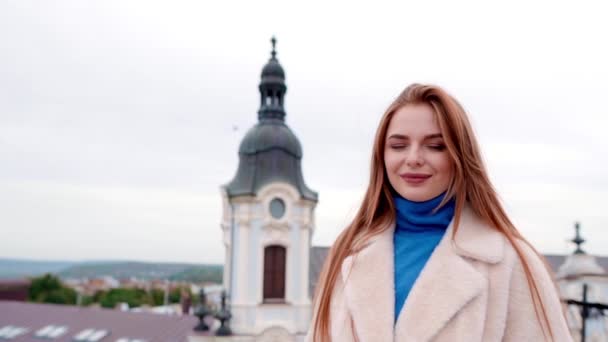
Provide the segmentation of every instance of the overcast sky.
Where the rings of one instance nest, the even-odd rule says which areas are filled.
[[[313,244],[329,246],[355,212],[367,183],[372,140],[379,118],[392,99],[410,82],[431,82],[443,86],[462,102],[471,117],[492,178],[510,215],[524,234],[544,253],[571,253],[574,222],[580,219],[588,253],[608,255],[608,214],[606,210],[608,151],[607,124],[608,63],[606,10],[584,2],[507,1],[495,6],[487,2],[445,1],[352,2],[230,1],[0,1],[0,257],[60,260],[121,259],[150,261],[223,262],[220,225],[221,205],[220,186],[231,180],[237,168],[239,141],[257,120],[259,75],[270,54],[270,37],[276,34],[278,57],[286,71],[288,91],[286,97],[287,122],[303,144],[303,174],[309,186],[320,193]]]

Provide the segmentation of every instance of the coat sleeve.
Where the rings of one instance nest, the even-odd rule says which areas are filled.
[[[537,285],[553,337],[549,332],[543,318],[542,312],[539,311],[540,322],[536,315],[531,293],[523,266],[519,257],[515,253],[513,271],[509,291],[509,298],[507,318],[505,329],[504,341],[516,342],[523,341],[544,341],[569,342],[573,340],[565,319],[563,306],[560,300],[554,281],[540,258],[527,244],[520,242],[519,246],[522,250]],[[542,327],[545,327],[545,335]]]
[[[357,341],[355,338],[352,317],[347,307],[344,295],[344,284],[341,274],[336,281],[336,284],[333,289],[330,307],[330,341],[335,342],[353,342]],[[312,317],[307,334],[304,340],[306,342],[313,342],[313,326],[317,316],[318,306],[318,301],[315,300]]]

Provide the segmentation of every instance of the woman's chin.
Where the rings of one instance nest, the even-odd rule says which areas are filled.
[[[432,199],[440,195],[443,192],[432,191],[428,189],[418,188],[414,189],[410,189],[399,191],[398,192],[402,197],[410,201],[417,202],[424,202]]]

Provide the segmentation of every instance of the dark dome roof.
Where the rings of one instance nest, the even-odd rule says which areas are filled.
[[[271,58],[268,62],[264,67],[262,71],[261,77],[263,78],[270,77],[278,77],[282,79],[285,79],[285,73],[282,67],[276,58]]]
[[[271,57],[263,68],[259,87],[261,103],[258,113],[258,123],[247,132],[239,147],[239,163],[236,174],[232,180],[224,186],[229,198],[240,196],[256,196],[259,190],[266,185],[275,182],[280,182],[288,184],[296,188],[302,198],[316,202],[318,201],[318,194],[306,185],[302,173],[301,161],[303,154],[301,145],[297,137],[284,122],[285,113],[283,102],[287,88],[285,84],[285,74],[284,70],[276,58],[275,43],[274,37],[271,41],[273,45]]]
[[[240,145],[239,154],[255,154],[273,149],[279,149],[284,151],[298,159],[302,157],[302,148],[300,142],[291,130],[281,120],[276,122],[268,122],[258,123],[247,132]]]
[[[304,181],[301,168],[302,148],[299,141],[295,135],[281,119],[267,119],[261,121],[248,131],[241,143],[239,150],[239,164],[236,175],[225,187],[229,197],[256,195],[259,190],[267,184],[275,182],[283,182],[294,186],[299,192],[302,198],[317,202],[318,194],[307,186]]]

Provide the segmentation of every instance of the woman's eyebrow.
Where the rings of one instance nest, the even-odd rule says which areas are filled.
[[[436,133],[428,135],[427,135],[422,139],[426,140],[436,138],[443,138],[442,134],[440,133]],[[391,138],[398,139],[409,139],[409,136],[401,134],[393,134],[389,136],[388,139],[393,139]]]
[[[399,134],[393,134],[389,136],[388,139],[393,139],[391,138],[400,139],[409,139],[409,137],[405,135]]]

